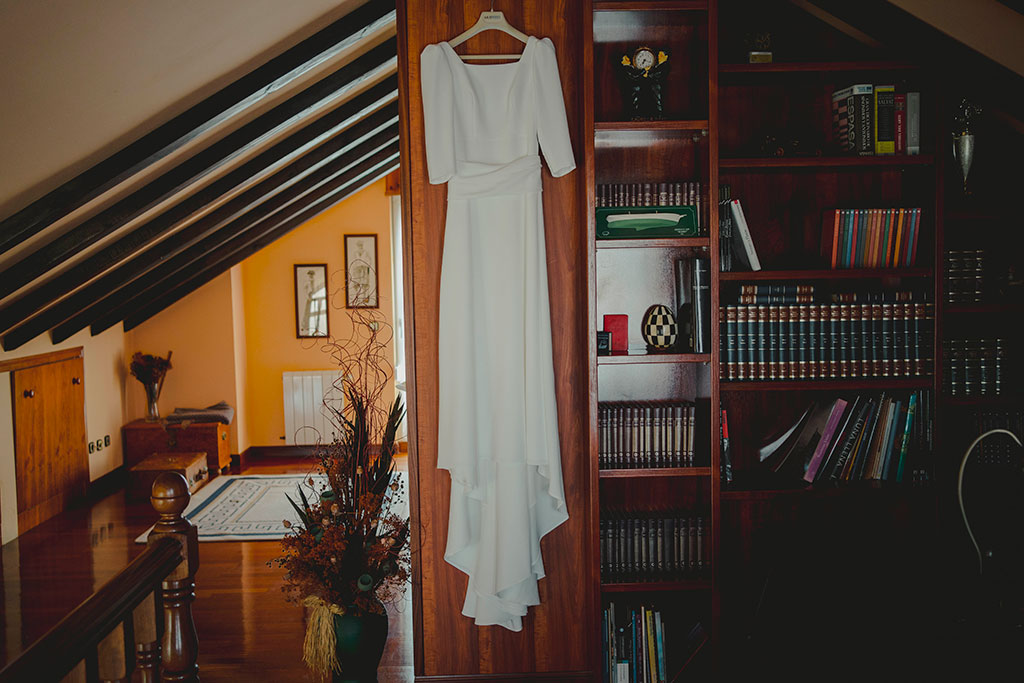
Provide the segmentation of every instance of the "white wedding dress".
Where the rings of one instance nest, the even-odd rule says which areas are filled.
[[[501,64],[465,64],[447,43],[426,46],[421,56],[427,166],[430,183],[448,183],[448,206],[440,287],[438,468],[449,470],[452,482],[446,560],[469,576],[463,612],[479,625],[498,625],[519,632],[528,606],[539,604],[538,580],[545,575],[539,539],[569,518],[563,491],[555,396],[544,233],[539,146],[554,177],[575,169],[553,43],[530,36],[519,61]]]

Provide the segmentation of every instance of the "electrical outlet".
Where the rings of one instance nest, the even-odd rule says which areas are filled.
[[[103,443],[102,439],[97,439],[95,442],[95,449],[97,453],[103,449]]]
[[[109,447],[111,442],[111,438],[110,435],[105,435],[103,439],[103,443],[104,447]]]
[[[91,454],[95,452],[95,446],[94,442],[90,441],[88,444],[88,453]]]

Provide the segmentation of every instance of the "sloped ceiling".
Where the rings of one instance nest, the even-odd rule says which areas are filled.
[[[130,136],[117,136],[39,181],[40,166],[29,164],[21,175],[13,158],[58,158],[53,140],[66,135],[58,125],[52,136],[41,116],[73,125],[64,110],[32,109],[37,100],[0,104],[0,137],[6,150],[0,200],[0,329],[4,350],[14,349],[47,330],[55,343],[89,326],[94,334],[122,321],[129,330],[282,235],[398,167],[398,148],[395,13],[393,1],[279,3],[275,1],[186,0],[169,4],[114,0],[99,4],[106,14],[65,31],[78,38],[61,58],[61,41],[49,43],[48,49],[3,47],[0,86],[74,109],[78,97],[83,115],[98,122],[78,128],[87,133],[99,129],[111,136],[110,119],[125,126],[142,119]],[[35,22],[60,20],[26,1],[0,8],[0,33],[40,31]],[[60,85],[64,72],[100,79],[101,98],[77,82],[67,83],[68,98],[37,91],[46,69],[32,59],[53,62],[50,89]],[[136,101],[118,91],[117,71],[160,112],[116,110],[118,99],[126,110]],[[194,88],[169,106],[160,82]],[[212,66],[193,50],[205,49]],[[165,13],[169,5],[188,16]]]

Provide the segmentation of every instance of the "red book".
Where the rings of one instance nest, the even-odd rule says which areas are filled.
[[[916,208],[914,211],[913,222],[911,232],[911,244],[909,249],[907,266],[912,268],[916,263],[916,256],[918,240],[920,229],[921,208]]]
[[[895,108],[895,129],[894,133],[895,139],[895,154],[906,154],[906,93],[897,93],[894,98]]]
[[[628,352],[628,316],[625,314],[606,314],[603,319],[604,325],[603,331],[611,332],[611,351]]]
[[[836,209],[834,213],[833,234],[831,258],[831,266],[834,270],[837,266],[838,248],[840,225],[840,210]]]
[[[861,216],[861,210],[853,210],[852,232],[851,241],[850,268],[855,268],[861,266],[858,262],[858,252],[857,248],[858,244],[858,240],[859,224]]]

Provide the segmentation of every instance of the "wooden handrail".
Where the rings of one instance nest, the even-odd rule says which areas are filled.
[[[198,563],[196,528],[181,516],[190,499],[185,478],[176,473],[163,473],[153,483],[151,503],[161,517],[148,537],[148,547],[125,568],[0,671],[0,683],[42,682],[66,680],[69,675],[77,680],[76,670],[88,680],[130,679],[137,660],[144,681],[198,681],[197,657],[198,643],[191,615],[191,603],[194,598],[194,578]],[[162,604],[162,618],[154,608],[153,596]],[[149,623],[135,623],[136,618],[148,619]],[[162,648],[156,645],[162,631]],[[136,644],[136,634],[145,639]]]

